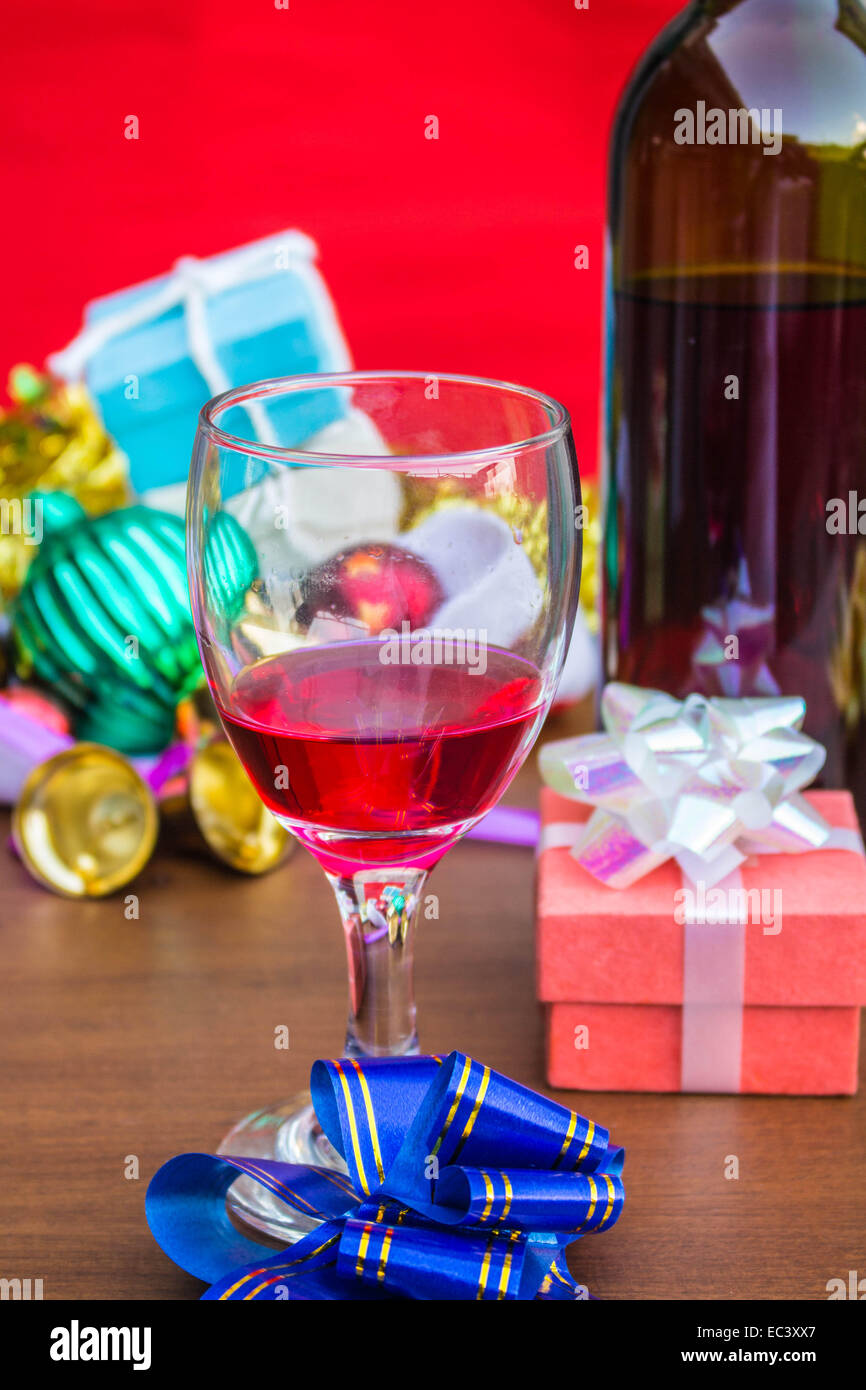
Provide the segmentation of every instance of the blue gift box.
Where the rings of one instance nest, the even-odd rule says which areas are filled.
[[[186,482],[199,409],[211,396],[230,387],[278,376],[346,370],[352,363],[329,293],[316,267],[316,243],[298,231],[286,231],[208,259],[182,258],[169,274],[93,301],[86,306],[84,329],[68,347],[48,360],[53,370],[66,379],[84,377],[108,430],[129,457],[132,486],[140,494]],[[251,430],[251,419],[235,410],[222,417],[222,427],[248,438],[268,434],[268,442],[294,447],[345,412],[339,393],[296,393],[262,407],[266,429]]]

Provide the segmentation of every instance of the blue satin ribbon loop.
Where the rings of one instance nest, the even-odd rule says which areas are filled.
[[[541,1173],[536,1170],[490,1170],[458,1168],[445,1169],[437,1188],[437,1201],[441,1204],[439,1220],[464,1225],[496,1226],[506,1223],[528,1230],[553,1233],[569,1231],[578,1234],[606,1229],[617,1220],[624,1198],[624,1189],[620,1177],[607,1173]]]
[[[382,1298],[509,1300],[575,1298],[588,1296],[568,1275],[562,1252],[579,1235],[606,1230],[616,1221],[623,1206],[622,1150],[611,1145],[607,1130],[456,1051],[447,1057],[317,1061],[310,1085],[317,1117],[332,1144],[345,1160],[349,1173],[251,1158],[185,1154],[167,1162],[152,1179],[145,1203],[154,1238],[177,1264],[213,1285],[203,1297],[227,1301]],[[226,1213],[225,1194],[240,1172],[250,1176],[291,1208],[323,1223],[289,1249],[273,1256],[236,1230]]]

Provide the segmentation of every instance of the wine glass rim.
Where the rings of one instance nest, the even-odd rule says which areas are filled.
[[[314,373],[271,378],[231,388],[207,401],[199,413],[199,430],[215,444],[231,451],[284,463],[302,462],[307,466],[387,468],[396,471],[447,465],[457,466],[480,465],[560,442],[570,430],[570,416],[565,407],[553,397],[530,387],[478,376],[442,372],[350,370],[341,372]],[[517,394],[540,404],[553,419],[548,428],[528,437],[478,449],[416,454],[332,453],[306,449],[302,447],[274,445],[232,434],[217,424],[217,417],[232,407],[245,408],[251,404],[296,391],[345,387],[366,382],[402,380],[458,384]]]

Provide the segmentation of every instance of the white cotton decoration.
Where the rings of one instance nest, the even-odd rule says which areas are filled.
[[[494,514],[471,505],[443,507],[400,538],[400,543],[431,565],[439,580],[446,599],[427,624],[429,628],[472,630],[485,633],[488,644],[507,647],[517,641],[536,620],[542,604],[542,590],[530,560],[505,521]]]

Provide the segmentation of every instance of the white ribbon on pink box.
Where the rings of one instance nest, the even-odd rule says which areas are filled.
[[[602,695],[603,733],[549,743],[542,748],[539,760],[543,778],[558,794],[595,807],[586,823],[555,822],[543,828],[538,851],[564,847],[594,878],[616,890],[629,887],[672,857],[680,867],[684,888],[721,889],[735,909],[728,913],[716,907],[709,922],[701,913],[684,916],[684,947],[681,1086],[683,1091],[734,1092],[740,1089],[746,917],[740,867],[748,856],[836,849],[865,853],[857,832],[831,827],[800,793],[825,763],[825,748],[801,732],[806,702],[798,697],[727,699],[691,695],[681,703],[665,693],[611,682]]]

